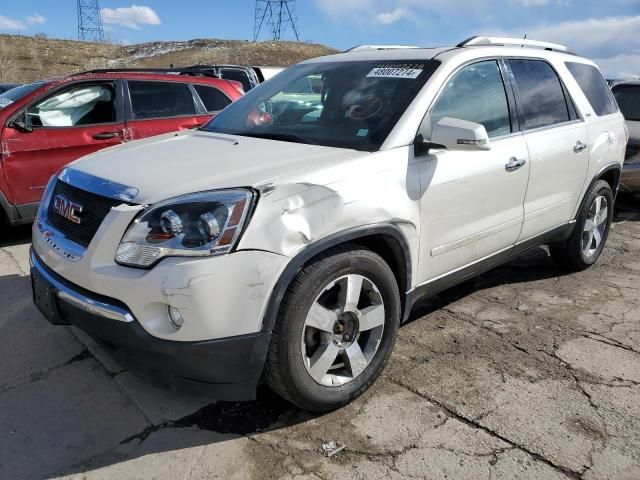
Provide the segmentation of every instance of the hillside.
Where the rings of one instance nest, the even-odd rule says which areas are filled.
[[[172,64],[178,65],[229,63],[233,64],[287,66],[308,58],[335,53],[334,49],[318,44],[267,41],[254,43],[249,41],[205,39],[181,41],[155,42],[131,45],[104,44],[12,35],[0,35],[0,82],[27,82],[43,78],[63,75],[89,69],[116,67],[168,67]]]

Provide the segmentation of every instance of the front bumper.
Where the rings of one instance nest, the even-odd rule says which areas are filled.
[[[39,309],[51,323],[77,326],[101,343],[124,365],[137,375],[165,387],[209,395],[218,400],[254,400],[256,389],[262,372],[270,340],[270,333],[264,332],[205,341],[183,342],[172,341],[154,337],[145,330],[126,306],[117,300],[92,293],[62,278],[43,263],[33,249],[30,256],[34,300]]]

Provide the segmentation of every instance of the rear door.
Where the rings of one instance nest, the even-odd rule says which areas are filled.
[[[3,142],[6,147],[6,154],[2,160],[8,182],[18,205],[38,202],[49,178],[63,166],[83,156],[104,148],[123,142],[124,118],[118,81],[75,83],[61,88],[37,100],[19,113],[21,119],[26,125],[26,129],[21,130],[14,127],[6,127],[3,131]]]
[[[201,108],[195,91],[189,83],[180,82],[141,80],[130,80],[126,82],[128,86],[127,111],[127,128],[131,139],[135,140],[176,131],[195,128],[203,124],[211,117]]]
[[[524,221],[520,241],[526,240],[570,221],[579,201],[589,166],[589,139],[585,123],[578,117],[572,100],[553,67],[544,60],[532,59],[513,59],[508,62],[514,80],[521,126],[530,155],[530,176],[524,206]]]

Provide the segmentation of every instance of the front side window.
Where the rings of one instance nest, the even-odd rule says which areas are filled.
[[[196,115],[196,110],[191,91],[187,83],[179,83],[148,81],[128,81],[133,117],[135,119],[144,119],[163,118],[188,115]]]
[[[538,60],[510,60],[509,64],[515,78],[524,117],[524,130],[528,130],[550,126],[570,121],[570,114],[562,85],[557,74],[548,63]]]
[[[612,114],[618,111],[617,107],[609,87],[599,70],[595,67],[591,65],[573,62],[567,62],[566,66],[578,84],[590,103],[596,115],[601,116]]]
[[[112,84],[103,84],[101,85],[89,85],[77,86],[54,95],[34,105],[27,110],[27,124],[36,127],[67,127],[108,123],[112,123],[116,120],[115,107],[115,90]]]
[[[640,85],[630,85],[620,84],[613,88],[613,93],[618,104],[626,120],[631,121],[640,121]]]
[[[410,61],[365,61],[321,62],[296,65],[257,87],[228,107],[203,128],[208,131],[239,136],[247,136],[367,151],[378,150],[416,95],[439,66],[439,62],[431,60],[414,60]]]
[[[194,87],[208,112],[216,112],[222,110],[232,102],[225,94],[216,88],[204,85],[194,84]]]
[[[485,61],[466,66],[454,75],[445,86],[442,92],[434,104],[429,115],[432,129],[442,118],[449,117],[469,121],[483,125],[491,138],[511,133],[511,127],[509,109],[504,83],[497,61]]]

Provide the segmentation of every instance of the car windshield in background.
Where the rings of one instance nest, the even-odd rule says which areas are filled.
[[[296,65],[256,88],[227,108],[202,129],[219,133],[338,147],[366,151],[375,151],[379,149],[397,122],[416,95],[439,66],[439,62],[431,60],[416,60],[400,62],[382,61],[322,62]]]
[[[11,104],[29,94],[38,88],[44,85],[47,82],[36,82],[34,83],[28,84],[17,87],[0,94],[0,109],[1,109]]]
[[[613,93],[626,120],[633,121],[640,121],[640,85],[628,85],[620,84],[613,88]]]

